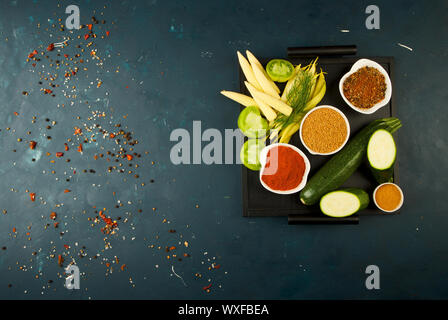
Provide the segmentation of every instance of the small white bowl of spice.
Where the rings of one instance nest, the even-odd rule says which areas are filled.
[[[339,87],[340,93],[345,102],[354,110],[364,114],[372,114],[389,103],[392,95],[392,84],[389,76],[386,70],[381,65],[374,61],[367,59],[360,59],[352,66],[351,70],[342,77],[339,83]]]
[[[373,197],[374,202],[377,207],[384,212],[389,213],[395,212],[400,209],[404,201],[404,197],[403,192],[399,186],[391,182],[387,182],[380,185],[374,190]]]
[[[299,132],[301,141],[302,143],[309,152],[314,155],[330,155],[336,153],[342,149],[348,141],[350,134],[350,126],[347,117],[338,109],[332,106],[327,105],[323,105],[312,109],[305,115],[301,123]]]

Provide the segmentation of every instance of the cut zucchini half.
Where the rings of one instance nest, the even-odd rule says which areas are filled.
[[[259,171],[261,168],[261,164],[259,160],[260,152],[265,146],[264,142],[260,139],[248,139],[243,145],[240,152],[240,158],[242,163],[249,169],[255,171]]]
[[[238,119],[238,125],[239,129],[243,132],[243,134],[250,138],[261,138],[265,136],[267,132],[269,126],[267,120],[261,116],[259,108],[255,106],[249,106],[244,109],[241,112]]]
[[[338,190],[328,193],[321,198],[320,203],[320,208],[323,213],[328,216],[337,218],[346,217],[352,215],[360,210],[366,208],[369,203],[369,196],[364,190],[355,188],[348,188],[344,189]]]
[[[393,136],[388,130],[381,129],[374,132],[370,138],[367,147],[367,160],[373,174],[378,183],[392,182],[393,178],[393,167],[396,160],[397,151],[395,142]]]

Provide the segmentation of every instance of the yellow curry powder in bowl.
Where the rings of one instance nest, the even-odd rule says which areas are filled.
[[[349,122],[343,113],[339,110],[331,106],[320,106],[310,111],[303,119],[300,129],[300,137],[303,144],[311,154],[329,155],[338,152],[344,146],[348,139],[350,133]]]
[[[388,212],[393,212],[398,210],[402,206],[404,198],[402,190],[394,183],[385,183],[378,186],[375,190],[373,195],[374,201],[377,207],[383,211]]]

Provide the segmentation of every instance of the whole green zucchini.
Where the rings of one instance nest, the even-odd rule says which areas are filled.
[[[375,120],[366,126],[349,141],[343,149],[336,154],[314,174],[300,194],[300,201],[306,205],[312,205],[317,203],[323,195],[340,187],[356,170],[362,162],[366,154],[367,145],[371,135],[379,129],[384,129],[392,133],[401,128],[401,123],[399,119],[393,117]]]

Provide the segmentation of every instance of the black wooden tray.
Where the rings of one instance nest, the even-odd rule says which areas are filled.
[[[346,182],[342,187],[357,187],[365,190],[372,196],[368,208],[351,217],[345,218],[330,218],[321,213],[318,205],[306,206],[299,202],[299,193],[291,195],[278,195],[265,190],[259,181],[259,172],[249,170],[242,165],[242,179],[243,217],[259,217],[288,216],[289,223],[343,223],[356,224],[359,220],[358,215],[387,215],[375,207],[372,198],[373,191],[378,185],[372,177],[367,165],[363,164]],[[380,118],[395,116],[395,108],[392,98],[388,104],[373,114],[367,115],[356,112],[345,103],[339,93],[339,81],[344,74],[349,71],[352,65],[361,58],[368,58],[382,65],[389,74],[393,85],[393,57],[358,57],[329,56],[319,57],[318,65],[326,74],[327,90],[325,96],[319,105],[331,105],[340,109],[347,117],[350,123],[351,131],[350,138],[358,131],[373,120]],[[332,156],[321,156],[311,155],[302,144],[298,133],[292,137],[290,143],[296,146],[306,154],[311,164],[311,169],[308,179]],[[305,65],[310,62],[312,58],[298,57],[291,57],[287,59],[295,65],[300,64]],[[242,93],[249,95],[244,83],[245,78],[240,69],[240,89]],[[398,184],[398,159],[394,169],[394,182]],[[263,63],[267,63],[270,59],[259,59]]]

